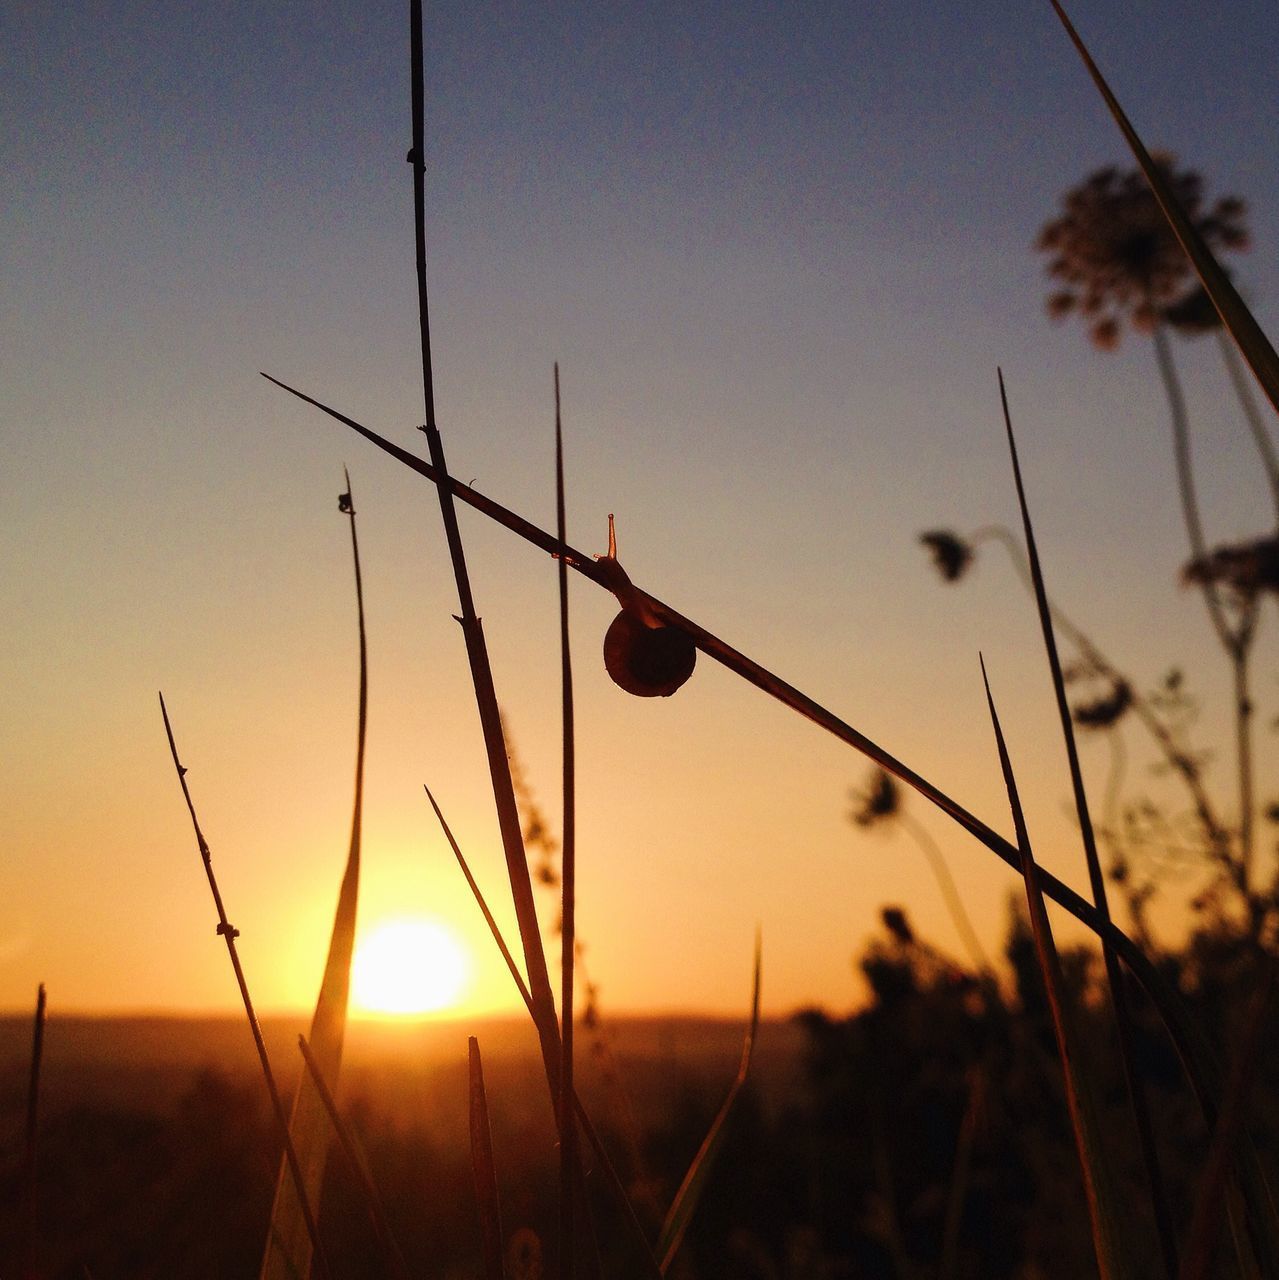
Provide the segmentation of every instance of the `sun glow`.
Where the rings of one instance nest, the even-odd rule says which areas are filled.
[[[359,1009],[372,1013],[403,1016],[430,1013],[450,1008],[458,1002],[470,976],[469,958],[456,936],[438,921],[422,917],[383,920],[363,936],[355,951],[352,966],[352,997]]]

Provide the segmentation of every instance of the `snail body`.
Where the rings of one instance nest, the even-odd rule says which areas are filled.
[[[690,636],[680,628],[666,625],[655,614],[647,598],[635,588],[617,559],[614,517],[609,514],[609,550],[605,556],[597,557],[597,562],[622,607],[606,631],[603,649],[606,670],[614,682],[625,691],[640,697],[668,697],[688,681],[695,667],[697,649]]]

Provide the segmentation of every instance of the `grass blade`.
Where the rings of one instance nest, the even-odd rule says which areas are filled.
[[[1171,186],[1141,140],[1058,0],[1051,0],[1053,7],[1140,166],[1171,228],[1193,264],[1206,291],[1226,327],[1274,408],[1279,412],[1279,356],[1198,231],[1185,213]]]
[[[1079,760],[1073,720],[1067,698],[1063,673],[1053,628],[1050,605],[1037,548],[1014,437],[1002,369],[998,374],[1001,403],[1026,544],[1026,553],[1066,749],[1073,793],[1094,903],[1103,919],[1110,921],[1107,894]],[[1118,1030],[1122,1064],[1135,1122],[1166,1273],[1170,1280],[1177,1274],[1178,1264],[1175,1234],[1165,1185],[1157,1155],[1148,1098],[1135,1062],[1134,1036],[1123,971],[1113,946],[1102,936],[1102,951]]]
[[[305,1037],[299,1034],[298,1041],[308,1076],[320,1099],[351,1170],[361,1186],[373,1228],[382,1250],[388,1273],[397,1280],[407,1280],[409,1273],[403,1256],[387,1222],[381,1200],[365,1159],[351,1129],[341,1115],[321,1067]]]
[[[574,1189],[577,1179],[576,1126],[574,1120],[574,1008],[576,842],[575,833],[575,746],[573,679],[570,644],[567,565],[562,557],[557,561],[562,687],[562,747],[563,793],[561,876],[561,1061],[559,1085],[560,1149],[560,1269],[563,1280],[571,1280],[574,1267]],[[554,365],[556,506],[557,540],[566,543],[565,487],[559,365]]]
[[[469,1119],[473,1175],[482,1235],[485,1280],[503,1280],[503,1235],[497,1180],[480,1052],[476,1036],[468,1037],[469,1073]]]
[[[1237,1050],[1222,1108],[1200,1179],[1189,1229],[1180,1280],[1207,1280],[1211,1274],[1214,1250],[1220,1228],[1222,1211],[1234,1149],[1244,1128],[1248,1099],[1262,1055],[1262,1044],[1269,1004],[1275,986],[1279,963],[1272,957],[1266,957],[1263,979],[1250,1004],[1242,1038]]]
[[[1124,1258],[1123,1216],[1113,1191],[1087,1082],[1077,1058],[1064,995],[1064,981],[1043,894],[1041,890],[1016,783],[983,661],[982,675],[1021,854],[1035,953],[1044,983],[1063,1070],[1068,1106],[1082,1173],[1095,1251],[1102,1280],[1120,1280],[1134,1274]]]
[[[980,1115],[985,1105],[985,1071],[981,1065],[975,1065],[968,1072],[968,1095],[956,1142],[956,1151],[947,1201],[938,1269],[939,1280],[955,1280],[959,1262],[959,1240],[970,1181],[972,1158]]]
[[[668,1272],[684,1238],[709,1179],[716,1158],[723,1144],[728,1118],[748,1076],[759,1020],[762,944],[760,935],[757,930],[755,947],[751,1011],[738,1072],[720,1109],[682,1181],[662,1228],[657,1247],[657,1254],[663,1274]]]
[[[235,942],[240,933],[229,922],[213,868],[210,849],[200,826],[186,778],[188,770],[180,762],[173,732],[162,693],[160,704],[170,752],[188,810],[218,918],[216,933],[224,939],[254,1041],[263,1075],[284,1148],[286,1160],[293,1179],[315,1262],[324,1280],[330,1280],[331,1272],[319,1238],[315,1217],[290,1132],[289,1124],[273,1073]]]
[[[651,1280],[661,1280],[662,1273],[621,1178],[575,1090],[573,1100],[578,1122],[592,1149],[615,1201],[640,1248],[645,1266],[644,1274]],[[526,1007],[532,1012],[532,999],[522,975],[480,888],[435,799],[429,788],[424,788],[476,902]]]
[[[20,1182],[23,1217],[23,1254],[25,1261],[25,1274],[32,1276],[39,1274],[37,1254],[39,1235],[37,1178],[38,1168],[38,1133],[39,1099],[47,1000],[45,984],[41,983],[38,987],[33,1023],[32,1043],[25,1124],[23,1157]]]
[[[813,699],[647,592],[638,593],[663,624],[685,629],[699,649],[747,682],[848,744],[928,800],[1013,869],[1021,872],[1021,857],[1015,846],[922,776]],[[1095,933],[1107,939],[1154,1004],[1169,1033],[1207,1125],[1215,1125],[1220,1071],[1216,1056],[1197,1025],[1189,1018],[1175,989],[1125,933],[1112,922],[1102,918],[1093,905],[1046,869],[1036,868],[1036,880],[1044,893]],[[394,458],[548,554],[563,555],[570,568],[607,590],[608,584],[592,558],[553,537],[529,521],[455,479],[340,412],[264,373],[263,377],[360,434]]]
[[[533,1003],[533,1013],[553,1102],[557,1099],[560,1048],[558,1021],[541,937],[490,662],[480,620],[475,609],[441,437],[436,423],[425,255],[424,67],[421,0],[410,0],[413,146],[409,156],[413,171],[416,268],[425,416],[424,430],[433,467],[444,482],[436,486],[443,524],[459,598],[459,621],[463,630],[485,745],[500,830]]]
[[[318,1077],[330,1092],[337,1086],[346,1027],[351,963],[353,953],[359,885],[368,695],[367,639],[356,519],[349,474],[345,473],[346,489],[339,497],[339,510],[349,518],[354,567],[359,643],[359,682],[354,800],[347,860],[340,888],[325,968],[311,1024],[307,1062],[314,1061],[318,1071],[299,1075],[289,1129],[309,1199],[319,1203],[330,1137],[325,1105],[315,1081]],[[301,1206],[285,1161],[278,1175],[268,1241],[260,1273],[261,1280],[284,1280],[295,1271],[304,1276],[309,1274],[311,1247]]]

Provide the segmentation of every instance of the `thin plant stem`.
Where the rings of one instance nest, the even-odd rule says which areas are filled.
[[[574,1074],[574,982],[576,879],[575,736],[573,676],[570,647],[568,569],[562,557],[557,564],[561,653],[563,802],[561,878],[562,905],[561,916],[561,1064],[559,1086],[560,1148],[560,1269],[563,1280],[572,1280],[574,1268],[574,1188],[576,1180],[576,1127],[573,1120]],[[559,365],[554,365],[555,422],[556,525],[559,542],[566,543],[565,479]]]
[[[1105,1169],[1098,1142],[1097,1123],[1075,1053],[1076,1041],[1065,1000],[1065,984],[1042,891],[1034,869],[1036,865],[1009,753],[982,660],[982,674],[1001,767],[1008,794],[1022,862],[1032,933],[1061,1063],[1070,1118],[1080,1164],[1096,1256],[1102,1280],[1122,1280],[1128,1273],[1119,1257],[1124,1237],[1115,1213],[1116,1201],[1105,1180]]]
[[[1235,879],[1247,905],[1251,906],[1250,893],[1253,835],[1253,774],[1251,740],[1251,703],[1248,696],[1248,655],[1254,631],[1255,612],[1251,604],[1244,604],[1238,626],[1231,626],[1215,583],[1205,577],[1201,585],[1211,621],[1233,667],[1239,807],[1240,847]],[[1203,561],[1207,553],[1194,483],[1185,403],[1164,325],[1156,324],[1153,335],[1158,363],[1169,404],[1182,509],[1194,561]]]
[[[368,657],[365,613],[356,515],[349,472],[344,467],[345,491],[339,495],[339,510],[349,521],[353,558],[359,646],[359,674],[354,792],[348,853],[342,877],[326,961],[310,1027],[307,1054],[319,1064],[320,1071],[336,1085],[340,1070],[346,1030],[351,965],[356,927],[361,861],[362,815],[367,734],[368,682]],[[280,1161],[269,1235],[259,1280],[283,1280],[286,1275],[309,1272],[309,1243],[293,1192],[293,1182],[285,1161]],[[298,1159],[313,1196],[321,1196],[330,1137],[322,1115],[324,1104],[306,1071],[299,1075],[289,1125]]]
[[[955,1280],[958,1266],[960,1232],[970,1178],[972,1156],[983,1089],[983,1074],[980,1066],[973,1066],[968,1073],[968,1096],[956,1143],[956,1151],[946,1209],[938,1270],[939,1280]]]
[[[576,1091],[573,1100],[578,1122],[605,1174],[605,1179],[637,1242],[641,1246],[646,1275],[652,1280],[661,1280],[662,1274],[647,1236],[621,1179]],[[532,1016],[533,1000],[526,983],[479,886],[439,806],[429,788],[424,788],[447,840],[523,1002]]]
[[[437,426],[431,353],[426,266],[425,218],[424,63],[421,0],[410,0],[413,146],[408,156],[413,170],[416,270],[426,438],[433,468],[445,481],[436,488],[459,599],[459,622],[462,628],[482,727],[502,842],[534,1007],[534,1018],[553,1102],[557,1101],[560,1048],[555,1004],[544,953],[492,673],[480,619],[476,614],[441,436]]]
[[[924,854],[929,863],[953,922],[976,969],[982,974],[993,974],[993,966],[973,927],[941,849],[926,828],[903,808],[898,815],[898,819]]]
[[[324,1280],[329,1280],[331,1273],[320,1239],[316,1222],[306,1190],[297,1155],[289,1130],[289,1123],[274,1076],[235,942],[240,932],[229,923],[212,864],[210,849],[200,826],[186,778],[187,768],[180,763],[174,735],[162,692],[160,704],[170,751],[192,824],[218,918],[216,933],[224,939],[258,1055],[263,1075],[310,1240],[315,1261]]]
[[[660,623],[683,630],[702,652],[769,696],[848,744],[928,800],[1014,870],[1021,870],[1018,849],[931,782],[809,696],[651,594],[632,587],[634,596]],[[1107,936],[1160,1012],[1207,1123],[1214,1124],[1217,1108],[1214,1092],[1219,1070],[1216,1059],[1168,982],[1129,937],[1111,921],[1102,920],[1092,904],[1042,866],[1036,865],[1034,873],[1041,891],[1095,933]],[[264,378],[357,432],[398,461],[550,555],[563,555],[572,569],[608,591],[609,582],[595,560],[537,527],[531,522],[322,402],[264,373]]]
[[[1109,905],[1077,749],[1072,716],[1065,693],[1065,684],[1051,617],[1050,608],[1016,447],[1002,369],[999,373],[1000,399],[1036,600],[1068,762],[1075,804],[1094,903],[1103,919],[1110,920]],[[1102,952],[1116,1020],[1124,1074],[1137,1131],[1166,1272],[1169,1280],[1177,1275],[1176,1239],[1165,1183],[1157,1155],[1148,1096],[1136,1064],[1131,1017],[1122,968],[1113,946],[1103,937]]]
[[[1228,375],[1262,460],[1276,511],[1276,520],[1279,525],[1279,456],[1254,398],[1237,349],[1224,328],[1216,328],[1216,337]]]
[[[469,1119],[473,1180],[480,1217],[485,1280],[503,1280],[503,1233],[496,1171],[481,1057],[477,1037],[468,1037]]]
[[[1250,690],[1250,644],[1241,637],[1241,641],[1231,655],[1236,737],[1236,751],[1239,779],[1240,837],[1240,887],[1246,897],[1249,889],[1254,848],[1254,769],[1252,745],[1252,726],[1253,706]]]
[[[1133,683],[1127,679],[1086,633],[1050,598],[1049,609],[1054,624],[1068,638],[1091,668],[1099,675],[1115,683],[1123,681],[1131,692],[1131,710],[1159,748],[1173,773],[1184,782],[1214,858],[1234,875],[1230,835],[1219,817],[1194,761],[1177,741],[1172,731]],[[1008,529],[1001,525],[987,525],[976,530],[966,538],[970,545],[991,538],[1004,547],[1015,570],[1029,592],[1034,595],[1033,579],[1025,554]]]
[[[1157,322],[1152,335],[1160,374],[1168,402],[1179,493],[1183,518],[1193,558],[1201,561],[1207,553],[1197,498],[1190,450],[1189,428],[1184,396],[1173,358],[1165,326]],[[1211,620],[1223,647],[1231,649],[1233,634],[1215,584],[1205,579],[1201,586]]]
[[[298,1044],[307,1072],[322,1102],[349,1167],[360,1185],[373,1229],[383,1253],[390,1274],[398,1280],[407,1280],[409,1272],[401,1251],[390,1229],[381,1200],[366,1160],[350,1127],[341,1115],[329,1086],[305,1036],[299,1034]]]
[[[359,682],[357,724],[357,745],[352,822],[349,850],[349,856],[358,862],[361,839],[367,728],[368,690],[368,658],[365,611],[356,519],[349,473],[344,467],[346,511],[350,524],[357,606],[359,653]]]
[[[1263,953],[1264,974],[1250,1001],[1241,1040],[1237,1047],[1223,1104],[1201,1174],[1188,1231],[1184,1262],[1179,1280],[1205,1280],[1211,1273],[1213,1256],[1221,1222],[1221,1208],[1235,1145],[1245,1124],[1248,1100],[1263,1053],[1262,1047],[1269,1003],[1275,986],[1279,961]]]
[[[33,1021],[32,1044],[28,1085],[21,1184],[22,1188],[24,1247],[24,1276],[34,1277],[39,1274],[37,1254],[39,1235],[37,1178],[38,1172],[38,1133],[39,1103],[47,997],[45,984],[39,983]]]
[[[724,1141],[727,1123],[738,1098],[748,1079],[759,1026],[762,959],[762,933],[757,925],[754,950],[751,1008],[737,1073],[725,1098],[684,1177],[663,1223],[657,1251],[663,1273],[668,1273],[692,1221]]]

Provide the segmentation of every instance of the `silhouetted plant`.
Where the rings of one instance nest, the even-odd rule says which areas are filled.
[[[1192,556],[1184,578],[1200,586],[1211,622],[1230,664],[1233,677],[1238,805],[1237,840],[1228,854],[1218,848],[1217,858],[1228,857],[1231,874],[1252,918],[1258,922],[1263,911],[1255,896],[1252,874],[1255,808],[1249,661],[1257,624],[1257,592],[1237,589],[1233,573],[1259,575],[1269,539],[1208,554],[1197,498],[1185,401],[1168,336],[1170,327],[1190,336],[1217,329],[1215,313],[1142,170],[1121,171],[1110,165],[1096,171],[1062,197],[1062,213],[1042,228],[1035,247],[1048,255],[1047,273],[1065,286],[1050,294],[1046,304],[1053,319],[1080,314],[1096,347],[1107,351],[1117,347],[1124,326],[1153,338],[1159,370],[1169,405],[1180,502]],[[1177,170],[1173,156],[1164,154],[1154,160],[1200,236],[1214,253],[1249,247],[1245,202],[1233,194],[1206,205],[1203,176],[1192,170]],[[1279,468],[1269,434],[1256,411],[1229,341],[1221,349],[1270,483],[1279,517]]]
[[[1107,350],[1117,347],[1125,323],[1138,332],[1149,333],[1172,318],[1188,328],[1209,327],[1193,269],[1140,170],[1121,171],[1111,165],[1096,170],[1062,197],[1062,215],[1043,226],[1035,246],[1049,255],[1048,274],[1064,285],[1048,298],[1048,313],[1056,319],[1080,314],[1096,347]],[[1174,157],[1166,154],[1156,157],[1193,221],[1212,249],[1240,250],[1249,247],[1243,200],[1227,195],[1205,210],[1202,177],[1193,170],[1176,170]]]

